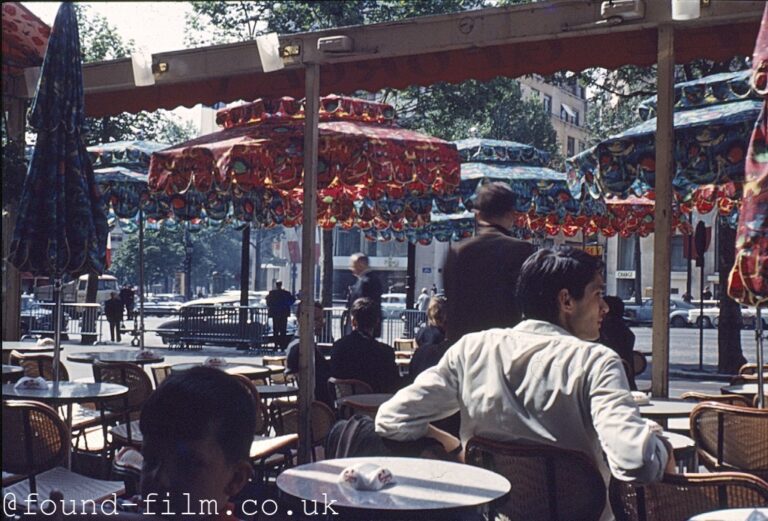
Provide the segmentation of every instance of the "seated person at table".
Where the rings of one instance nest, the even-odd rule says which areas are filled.
[[[545,248],[535,253],[523,263],[518,283],[518,294],[525,320],[513,328],[497,328],[465,335],[447,351],[438,364],[419,375],[414,382],[381,406],[376,417],[376,429],[379,434],[395,440],[418,439],[427,433],[429,423],[460,411],[461,417],[460,439],[464,445],[475,435],[503,441],[530,441],[583,452],[595,463],[607,483],[611,475],[626,481],[652,482],[661,479],[665,470],[675,469],[670,445],[656,433],[653,424],[641,418],[631,394],[620,358],[610,349],[597,343],[601,321],[607,310],[603,297],[602,261],[581,250],[564,248],[556,252]],[[610,519],[610,505],[602,518]]]
[[[631,390],[637,390],[634,376],[633,363],[633,350],[635,342],[635,335],[627,325],[623,318],[624,310],[624,304],[622,300],[615,296],[607,296],[603,298],[608,306],[608,311],[604,317],[601,325],[600,332],[599,342],[615,351],[625,363],[625,367],[628,380]]]
[[[394,350],[389,346],[376,340],[372,334],[381,320],[379,305],[369,298],[363,297],[354,301],[351,310],[351,320],[353,331],[334,343],[331,356],[331,376],[342,379],[356,379],[364,381],[370,385],[375,393],[394,392],[398,387],[400,382],[399,373],[395,361]]]
[[[415,338],[417,348],[412,357],[409,368],[409,374],[413,379],[425,370],[437,364],[449,346],[445,339],[445,326],[447,319],[447,303],[445,297],[432,297],[427,308],[427,324],[418,331]]]
[[[148,399],[142,408],[140,426],[143,437],[142,451],[144,459],[141,478],[142,506],[145,513],[160,515],[168,511],[178,514],[189,511],[195,512],[199,517],[211,519],[227,519],[227,511],[233,508],[227,503],[242,490],[252,476],[249,453],[256,426],[255,409],[252,396],[235,378],[215,368],[196,367],[168,377]]]
[[[325,358],[322,352],[315,346],[315,399],[323,402],[333,408],[333,400],[330,395],[328,390],[327,381],[331,374],[330,364]],[[286,364],[285,375],[298,375],[299,371],[299,361],[300,339],[298,333],[291,341],[286,350]],[[315,301],[314,306],[314,334],[317,336],[321,334],[325,326],[325,322],[324,311],[321,303]],[[300,302],[297,310],[300,317],[302,304]]]

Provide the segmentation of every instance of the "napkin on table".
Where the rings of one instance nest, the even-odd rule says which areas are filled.
[[[342,471],[339,477],[339,481],[343,484],[359,490],[379,490],[394,480],[391,471],[388,469],[372,463],[362,463],[348,467]]]
[[[44,378],[40,377],[33,378],[31,377],[21,377],[14,386],[15,389],[33,389],[46,390],[49,388],[49,384]]]
[[[221,366],[226,364],[227,363],[225,359],[221,357],[207,357],[203,363],[204,366],[213,367]]]

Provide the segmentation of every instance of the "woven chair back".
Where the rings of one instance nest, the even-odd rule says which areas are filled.
[[[103,362],[96,360],[93,364],[93,374],[96,382],[117,384],[125,386],[129,389],[127,394],[115,399],[102,402],[103,409],[109,413],[126,414],[138,412],[153,390],[152,382],[142,367],[136,364],[125,362]]]
[[[369,394],[374,392],[368,383],[361,380],[353,379],[343,379],[332,377],[328,378],[328,384],[331,395],[337,399],[352,395],[361,394]]]
[[[51,381],[54,379],[53,363],[54,359],[53,355],[47,354],[26,354],[13,350],[10,355],[9,360],[11,364],[21,366],[24,370],[24,376],[33,378],[42,377],[46,380]],[[59,377],[60,381],[69,381],[69,376],[64,364],[59,362]]]
[[[59,465],[67,456],[69,435],[65,423],[52,408],[39,402],[14,400],[3,402],[2,425],[2,470],[9,473],[30,476],[31,486],[34,487],[34,476]]]
[[[723,473],[671,475],[667,474],[662,482],[646,485],[637,485],[612,479],[609,489],[610,502],[617,521],[686,521],[696,515],[722,509],[733,508],[768,507],[768,483],[748,474],[727,472]]]
[[[156,365],[151,367],[151,369],[156,389],[171,373],[171,366],[166,364],[161,365]]]
[[[701,402],[708,401],[748,407],[752,405],[747,398],[741,395],[731,394],[717,395],[698,392],[686,392],[681,395],[681,399],[685,400]]]
[[[243,387],[247,389],[253,399],[256,416],[256,428],[254,434],[261,435],[267,435],[269,427],[268,422],[268,414],[266,406],[261,399],[260,393],[252,381],[247,377],[236,373],[234,376]]]
[[[757,367],[758,367],[756,363],[748,363],[741,366],[739,370],[739,375],[752,375],[757,376]],[[763,372],[768,374],[768,364],[763,364]]]
[[[691,415],[691,431],[697,446],[702,463],[710,470],[728,471],[733,470],[752,474],[763,479],[768,479],[768,410],[706,402],[696,406]]]
[[[582,453],[539,444],[501,442],[475,437],[468,441],[465,457],[467,463],[489,469],[506,477],[512,484],[510,495],[504,503],[496,507],[496,511],[513,521],[519,520],[534,521],[596,521],[600,518],[606,503],[606,486],[598,470],[588,457]]]
[[[336,421],[336,417],[334,412],[329,406],[322,402],[316,400],[311,403],[310,408],[311,435],[313,452],[313,460],[317,460],[317,449],[324,446],[331,429]],[[299,413],[297,408],[293,407],[288,409],[284,409],[280,411],[280,428],[277,430],[279,435],[298,433],[298,429]]]

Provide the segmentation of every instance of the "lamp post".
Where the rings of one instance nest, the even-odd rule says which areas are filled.
[[[184,233],[185,254],[184,265],[185,280],[184,281],[184,295],[187,300],[191,300],[192,296],[191,276],[192,260],[193,247],[191,241],[190,232],[187,226]]]

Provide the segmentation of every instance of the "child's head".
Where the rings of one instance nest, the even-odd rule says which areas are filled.
[[[218,369],[199,367],[171,375],[149,398],[142,409],[140,424],[143,440],[142,494],[146,511],[157,514],[170,511],[178,515],[191,511],[200,515],[224,513],[228,498],[237,494],[252,475],[249,454],[256,426],[255,407],[252,396],[235,378]]]

